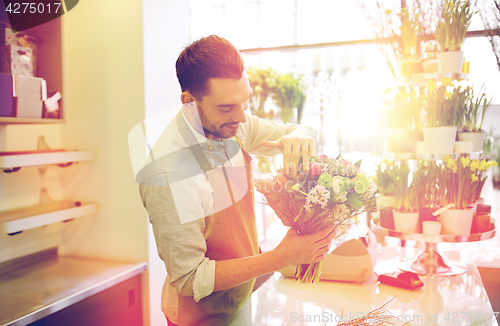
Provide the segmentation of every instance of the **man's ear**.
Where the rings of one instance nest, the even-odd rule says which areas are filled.
[[[181,103],[184,104],[191,102],[194,102],[194,97],[187,91],[185,91],[181,93]]]

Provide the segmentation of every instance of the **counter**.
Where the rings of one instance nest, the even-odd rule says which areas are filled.
[[[146,263],[124,263],[66,256],[60,256],[56,255],[47,255],[41,259],[35,259],[31,262],[26,262],[0,274],[0,325],[18,326],[25,325],[50,315],[142,273],[146,270]]]
[[[473,262],[467,264],[467,273],[449,277],[420,277],[425,287],[415,291],[406,290],[378,283],[376,273],[361,284],[342,282],[322,281],[317,285],[296,283],[293,278],[284,278],[277,271],[254,292],[237,316],[231,321],[230,326],[255,325],[277,326],[290,325],[296,326],[309,325],[334,326],[349,319],[365,316],[369,312],[384,305],[388,311],[385,316],[393,315],[393,325],[402,325],[407,321],[413,320],[410,325],[498,325],[476,266]],[[406,254],[401,249],[383,247],[377,261],[375,272],[380,274],[397,271],[396,264]]]

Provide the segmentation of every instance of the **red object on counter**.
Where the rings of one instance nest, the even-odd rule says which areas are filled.
[[[63,149],[48,149],[46,150],[41,150],[25,151],[7,152],[0,152],[0,156],[18,155],[31,154],[47,153],[56,152],[63,152],[67,150]]]
[[[419,278],[417,274],[410,272],[404,272],[400,273],[386,274],[379,275],[378,280],[381,283],[405,289],[411,290],[415,290],[419,289],[423,287],[423,282]]]

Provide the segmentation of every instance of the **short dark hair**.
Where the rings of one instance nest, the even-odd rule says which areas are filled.
[[[189,91],[195,98],[200,99],[209,93],[209,87],[208,82],[210,78],[228,78],[241,79],[244,68],[244,63],[240,53],[233,44],[221,37],[215,35],[211,35],[197,40],[183,49],[176,62],[176,72],[182,91]]]

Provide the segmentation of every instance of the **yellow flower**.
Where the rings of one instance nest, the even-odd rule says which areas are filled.
[[[450,158],[449,158],[447,162],[447,168],[449,168],[454,173],[458,172],[457,171],[457,168],[455,160],[454,160]]]
[[[484,158],[483,160],[481,160],[479,167],[479,171],[485,171],[489,168],[488,165],[488,164]]]
[[[470,168],[472,172],[473,170],[473,172],[479,169],[480,161],[478,160],[472,160],[471,164],[470,162]]]
[[[441,82],[442,86],[447,87],[447,86],[454,87],[452,78],[444,77],[442,79],[441,77]]]
[[[427,85],[427,89],[430,90],[435,90],[437,89],[437,85],[435,81],[434,80],[430,80]]]
[[[467,167],[468,165],[469,167],[470,161],[469,157],[461,157],[461,163],[463,168]]]
[[[473,174],[471,177],[473,183],[474,182],[478,181],[478,176]]]

